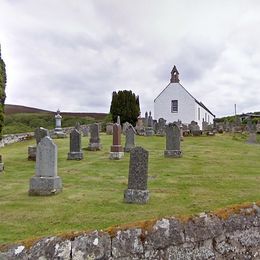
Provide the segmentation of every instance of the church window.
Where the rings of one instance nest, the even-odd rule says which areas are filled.
[[[198,120],[200,120],[200,107],[198,107]]]
[[[172,100],[171,103],[171,112],[173,113],[177,113],[178,111],[178,100]]]

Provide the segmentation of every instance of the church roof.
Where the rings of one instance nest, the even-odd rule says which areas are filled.
[[[215,117],[215,115],[201,102],[200,102],[191,95],[179,82],[179,78],[178,77],[178,81],[172,81],[172,77],[171,80],[169,84],[164,88],[154,100],[154,103],[158,97],[171,85],[173,84],[177,84],[181,86],[191,97],[195,102],[203,108],[209,113],[213,116]],[[174,65],[173,69],[171,73],[173,76],[173,72],[178,75],[179,75],[179,74],[175,65]]]

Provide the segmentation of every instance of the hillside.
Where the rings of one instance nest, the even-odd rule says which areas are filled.
[[[20,113],[49,113],[53,114],[57,111],[50,111],[37,108],[30,107],[18,105],[6,104],[5,107],[5,113],[6,115],[10,115]],[[95,113],[89,112],[91,113],[79,112],[65,112],[63,113],[61,112],[62,115],[72,116],[81,117],[89,117],[93,118],[97,120],[103,120],[106,116],[108,114],[104,113]]]

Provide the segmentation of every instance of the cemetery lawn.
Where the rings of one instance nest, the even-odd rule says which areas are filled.
[[[0,245],[30,239],[76,231],[85,231],[99,229],[105,229],[111,226],[170,216],[185,216],[203,212],[212,211],[235,204],[260,201],[260,145],[250,145],[245,142],[246,137],[238,134],[236,136],[225,134],[212,137],[186,137],[182,144],[183,157],[178,159],[164,158],[165,137],[136,137],[136,144],[143,147],[149,151],[149,173],[148,188],[150,192],[150,199],[147,205],[123,204],[123,192],[127,188],[129,160],[129,154],[125,154],[124,158],[119,161],[112,161],[108,159],[112,136],[102,134],[101,139],[103,147],[102,151],[92,152],[84,150],[84,161],[68,161],[69,138],[54,140],[58,147],[58,174],[63,180],[63,192],[57,195],[46,197],[38,197],[28,196],[29,179],[34,175],[35,162],[27,161],[27,149],[29,145],[34,145],[34,140],[26,141],[1,148],[5,169],[4,173],[0,175]],[[88,146],[88,137],[82,137],[82,148]],[[121,142],[124,144],[124,135]]]

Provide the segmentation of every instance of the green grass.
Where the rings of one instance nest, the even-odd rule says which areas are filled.
[[[150,191],[150,199],[148,204],[144,205],[127,204],[123,203],[123,193],[127,186],[127,182],[129,162],[129,154],[125,154],[124,158],[119,161],[112,161],[108,159],[112,137],[102,134],[101,138],[104,150],[96,152],[84,151],[84,161],[66,161],[69,145],[69,139],[58,139],[54,140],[58,147],[58,173],[63,182],[63,192],[55,196],[47,197],[34,197],[28,196],[29,179],[34,175],[35,162],[27,161],[27,146],[34,144],[34,140],[10,145],[0,149],[5,165],[5,171],[0,177],[0,244],[8,243],[26,239],[58,234],[65,232],[99,229],[105,229],[112,225],[117,225],[168,216],[190,215],[204,211],[211,211],[234,204],[256,201],[260,200],[259,186],[260,182],[260,145],[250,145],[245,143],[245,136],[219,135],[212,137],[186,137],[182,144],[183,157],[178,159],[164,158],[165,137],[147,137],[137,136],[136,144],[143,147],[149,151],[149,174],[148,187]],[[86,147],[89,139],[85,136],[82,140],[82,147]]]

